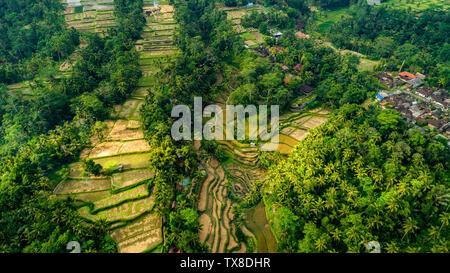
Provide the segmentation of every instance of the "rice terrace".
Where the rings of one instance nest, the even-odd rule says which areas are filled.
[[[58,198],[71,197],[79,201],[79,213],[88,220],[105,220],[111,227],[111,236],[118,244],[120,252],[159,252],[162,245],[162,220],[153,212],[152,181],[153,174],[148,168],[148,152],[150,148],[144,138],[139,119],[139,110],[143,103],[143,99],[153,80],[152,76],[158,68],[158,59],[177,51],[172,45],[172,32],[161,32],[157,25],[168,26],[163,30],[173,30],[175,26],[172,16],[173,8],[169,5],[164,5],[160,2],[161,12],[151,16],[146,16],[147,24],[144,29],[143,40],[137,42],[136,47],[140,54],[140,61],[143,74],[139,87],[124,104],[115,106],[113,115],[114,120],[105,121],[106,127],[102,133],[102,140],[93,139],[92,146],[82,152],[82,159],[93,159],[95,163],[99,164],[105,169],[109,170],[112,174],[106,177],[84,177],[80,168],[81,163],[74,163],[70,165],[70,176],[55,189],[55,193]],[[78,10],[86,10],[82,13],[84,18],[91,18],[95,23],[99,21],[99,10],[102,18],[114,21],[114,17],[109,18],[106,14],[113,15],[112,1],[67,1],[66,21],[69,13]],[[154,8],[153,1],[145,1],[144,12]],[[87,30],[87,24],[75,26]],[[88,10],[97,16],[89,17]]]

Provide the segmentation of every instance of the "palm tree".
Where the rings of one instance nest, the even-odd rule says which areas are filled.
[[[356,177],[359,179],[366,177],[367,177],[367,170],[363,168],[357,168],[355,172],[356,173]]]
[[[402,227],[403,227],[404,235],[403,234],[402,239],[404,238],[406,234],[410,233],[413,234],[419,227],[417,225],[417,221],[410,217],[409,216],[405,222]]]
[[[359,236],[354,227],[351,227],[346,233],[347,237],[352,241],[355,242],[357,241]]]
[[[444,212],[446,213],[441,213],[439,216],[440,222],[442,223],[440,229],[438,230],[441,230],[443,226],[444,226],[448,227],[450,218],[449,215],[450,217],[449,213],[448,213]]]
[[[353,154],[352,150],[350,148],[346,148],[343,152],[343,156],[345,160],[350,159],[351,159],[351,158]]]
[[[439,229],[437,227],[433,226],[431,226],[428,230],[429,235],[430,239],[434,241],[434,240],[438,239],[439,235]]]
[[[390,212],[396,212],[398,210],[399,206],[397,202],[395,197],[393,197],[391,198],[386,201],[387,207]]]
[[[378,215],[377,215],[373,217],[370,217],[368,220],[368,226],[370,227],[374,227],[376,229],[380,229],[378,228],[382,227],[383,223]]]
[[[400,250],[399,249],[397,245],[396,242],[390,242],[392,243],[387,243],[385,248],[387,253],[396,253]]]
[[[439,77],[438,84],[442,87],[446,86],[447,82],[447,79],[445,77],[441,77],[440,79]]]
[[[342,240],[341,239],[341,232],[337,227],[335,230],[330,232],[333,239],[333,240],[338,241]]]
[[[315,242],[315,246],[319,252],[323,252],[326,248],[326,241],[322,238],[318,238]]]

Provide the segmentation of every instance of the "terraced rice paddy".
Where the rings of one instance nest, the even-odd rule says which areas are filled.
[[[261,173],[257,166],[257,162],[258,148],[249,144],[246,144],[235,141],[219,141],[223,148],[234,160],[225,164],[220,164],[217,160],[213,158],[202,164],[206,167],[207,177],[202,186],[199,198],[198,209],[201,213],[199,220],[203,227],[199,234],[201,240],[207,243],[211,252],[247,252],[248,246],[243,242],[238,242],[236,235],[236,226],[233,221],[234,215],[231,208],[236,205],[236,201],[232,201],[230,194],[242,200],[250,190],[253,182],[262,178]],[[250,238],[254,240],[255,237],[245,225],[240,227],[242,232]],[[200,148],[200,143],[196,141],[195,146],[198,151]],[[222,110],[225,118],[226,110]],[[246,131],[248,135],[249,130],[247,125]],[[219,104],[223,109],[224,105]],[[226,124],[224,120],[224,129]]]
[[[130,186],[149,179],[154,176],[153,175],[153,171],[152,173],[149,169],[136,169],[138,170],[133,170],[126,172],[112,175],[112,187],[113,187],[118,189]]]
[[[91,179],[85,178],[87,179],[68,179],[60,183],[56,189],[55,188],[55,193],[58,194],[81,193],[86,192],[91,192],[109,190],[111,186],[111,181],[108,179]]]
[[[209,245],[211,252],[246,252],[249,246],[236,240],[236,228],[233,218],[232,208],[237,204],[238,200],[243,201],[254,185],[255,181],[263,180],[266,174],[264,170],[260,168],[258,156],[261,148],[271,144],[256,141],[252,144],[248,141],[228,140],[217,141],[228,155],[230,159],[220,165],[214,157],[207,162],[203,162],[207,172],[207,177],[202,186],[199,197],[198,208],[200,213],[199,221],[203,226],[199,234],[201,240]],[[329,112],[323,109],[305,110],[301,112],[292,112],[280,117],[281,131],[277,151],[286,155],[303,139],[308,135],[308,130],[316,127],[327,121]],[[240,227],[242,232],[255,243],[257,252],[276,252],[276,242],[265,216],[264,206],[260,203],[260,207],[253,208],[247,211],[247,224]],[[245,133],[247,137],[251,134],[247,117],[245,128]],[[226,116],[223,103],[217,103],[222,109],[222,115]],[[200,143],[196,141],[195,146],[197,150],[201,149]],[[226,120],[224,120],[224,128],[226,128]]]
[[[139,120],[139,113],[145,97],[154,80],[155,73],[159,70],[159,66],[165,63],[166,51],[171,54],[176,53],[176,49],[172,44],[172,37],[173,33],[166,30],[175,28],[172,17],[173,8],[167,4],[161,3],[160,14],[147,16],[147,27],[143,34],[144,39],[136,44],[138,48],[142,44],[141,57],[141,66],[144,76],[139,83],[139,87],[125,103],[115,106],[112,116],[114,120],[107,121],[108,128],[105,132],[103,140],[91,139],[92,146],[83,151],[81,158],[90,158],[106,169],[114,172],[109,177],[83,177],[83,162],[75,162],[70,165],[70,177],[61,183],[54,192],[58,197],[63,198],[70,196],[81,201],[80,214],[88,220],[106,220],[112,229],[111,236],[118,244],[120,252],[153,252],[161,251],[162,235],[161,219],[153,211],[152,180],[153,174],[148,168],[150,147],[144,139]],[[150,28],[156,25],[169,26],[162,32]],[[144,13],[153,6],[153,1],[145,1]],[[154,45],[158,42],[158,46],[164,46],[164,51]],[[107,13],[104,9],[99,13]],[[102,14],[102,18],[107,17]]]
[[[30,82],[27,81],[21,82],[15,84],[7,85],[8,91],[11,95],[18,96],[25,98],[29,97],[33,95],[33,90],[31,85]]]
[[[114,9],[114,0],[60,0],[66,6],[65,17],[68,27],[73,27],[81,32],[90,32],[101,33],[105,32],[111,27],[115,26]]]
[[[143,138],[139,122],[135,119],[134,112],[127,111],[128,116],[123,114],[123,109],[132,104],[128,101],[121,107],[117,107],[120,117],[128,118],[108,122],[111,124],[104,140],[83,152],[88,158],[92,158],[105,169],[112,168],[117,169],[111,176],[95,178],[83,178],[83,164],[79,162],[70,165],[70,178],[60,183],[54,193],[61,198],[70,196],[84,202],[79,211],[82,216],[89,220],[96,220],[105,219],[113,229],[111,236],[118,242],[120,252],[141,252],[150,250],[161,244],[162,240],[161,220],[153,213],[153,198],[151,194],[153,173],[148,169],[149,159],[148,152],[150,148]]]
[[[151,212],[153,204],[153,197],[150,197],[136,201],[135,201],[133,197],[132,202],[126,202],[122,204],[97,212],[97,210],[91,210],[86,206],[79,209],[80,215],[88,219],[95,220],[105,220],[110,223],[119,222],[124,222],[136,219],[137,217],[141,216],[145,213]],[[113,200],[110,202],[118,202],[117,200]]]
[[[257,5],[252,6],[254,7],[238,7],[234,8],[230,7],[223,7],[219,9],[225,11],[227,15],[227,19],[233,23],[233,27],[237,32],[241,34],[245,41],[245,44],[249,47],[256,47],[264,41],[264,37],[257,29],[245,28],[241,25],[241,20],[245,15],[249,14],[254,11],[259,12],[268,12],[263,6]]]
[[[75,62],[76,62],[79,55],[79,49],[77,49],[63,62],[55,62],[41,69],[37,74],[33,80],[29,81],[24,81],[17,83],[9,85],[7,87],[9,94],[24,99],[28,99],[35,95],[34,87],[37,85],[35,81],[44,86],[50,86],[50,77],[57,78],[65,77],[71,74],[72,67]]]
[[[251,143],[234,140],[230,141],[224,140],[218,142],[231,159],[221,164],[214,159],[203,163],[206,167],[207,173],[207,178],[202,186],[199,198],[198,209],[201,213],[199,220],[203,227],[199,234],[201,240],[206,242],[210,247],[212,252],[245,252],[248,246],[243,243],[238,243],[235,235],[236,227],[233,221],[232,207],[236,204],[236,200],[243,200],[251,190],[256,180],[263,180],[266,174],[259,166],[258,154],[261,148],[269,143]],[[304,110],[300,112],[291,112],[280,117],[281,131],[277,151],[287,155],[303,139],[308,136],[308,131],[324,123],[328,120],[329,111],[322,109]],[[257,252],[276,252],[276,241],[265,216],[264,204],[259,205],[247,211],[247,224],[240,227],[243,233],[255,243]],[[246,125],[246,136],[250,133],[247,120]],[[196,143],[196,148],[200,149],[200,144]],[[225,107],[219,103],[223,109]]]
[[[329,111],[324,109],[316,109],[309,111],[304,111],[296,113],[291,113],[280,117],[280,137],[278,151],[283,154],[289,154],[293,147],[295,147],[298,143],[300,141],[307,137],[309,133],[308,131],[325,123],[328,119]]]
[[[91,158],[105,169],[113,168],[117,170],[110,176],[95,178],[83,178],[83,165],[80,161],[70,165],[70,178],[60,183],[54,193],[61,198],[70,196],[84,202],[79,211],[82,216],[89,220],[96,220],[105,219],[110,225],[113,230],[111,235],[118,243],[120,252],[141,252],[151,250],[161,244],[162,238],[161,219],[154,214],[153,210],[152,181],[153,173],[147,168],[149,164],[148,152],[150,148],[143,138],[139,122],[135,117],[132,110],[127,112],[128,116],[123,115],[123,109],[130,105],[128,100],[122,107],[117,107],[120,117],[128,118],[108,122],[111,124],[103,142],[99,142],[82,153]]]
[[[122,227],[120,227],[114,230],[111,235],[114,240],[118,242],[119,248],[124,253],[136,253],[151,250],[155,248],[159,245],[158,237],[161,237],[157,230],[160,230],[161,223],[161,219],[152,214],[147,214],[140,219],[133,221]]]
[[[231,200],[227,196],[227,179],[224,171],[217,160],[213,158],[207,162],[203,162],[203,165],[206,166],[207,177],[202,186],[198,208],[201,213],[199,220],[202,228],[199,234],[201,241],[206,242],[209,247],[211,252],[215,253],[234,252],[245,252],[246,246],[242,243],[238,243],[235,233],[235,228],[233,223],[232,204]],[[195,140],[195,148],[200,150],[200,142]]]
[[[269,224],[267,220],[264,205],[261,203],[254,208],[250,209],[247,213],[247,220],[250,230],[255,234],[256,238],[258,252],[263,253],[275,253],[277,249],[276,248],[277,243],[275,238],[271,231]]]
[[[144,11],[147,23],[142,35],[143,39],[137,41],[136,46],[141,55],[142,65],[149,62],[152,63],[152,59],[156,57],[173,54],[177,52],[177,50],[173,43],[173,37],[176,26],[175,21],[173,17],[174,11],[173,7],[166,0],[162,1],[158,1],[158,7],[154,7],[153,0],[144,0]],[[145,73],[146,70],[142,69]]]
[[[207,177],[202,186],[198,205],[198,209],[201,213],[199,220],[203,227],[199,234],[201,240],[207,243],[210,247],[211,252],[247,252],[247,245],[237,240],[236,235],[236,227],[233,221],[234,216],[232,212],[232,208],[237,202],[231,201],[230,194],[242,200],[250,190],[254,182],[263,178],[264,174],[256,165],[256,154],[250,154],[251,159],[246,159],[246,155],[243,151],[241,154],[234,153],[233,161],[221,165],[214,159],[203,163],[206,167]],[[242,232],[251,240],[256,241],[255,235],[244,225],[240,227]],[[249,154],[256,151],[254,149],[245,151]],[[199,149],[199,143],[197,143],[195,148]]]

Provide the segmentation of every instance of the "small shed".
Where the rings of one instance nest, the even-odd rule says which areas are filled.
[[[170,247],[168,251],[168,253],[181,253],[180,250],[179,250],[175,247]]]
[[[308,39],[309,37],[310,36],[300,31],[299,31],[297,32],[296,33],[297,37],[302,38]]]
[[[204,176],[207,174],[206,171],[207,170],[203,167],[205,166],[199,165],[198,167],[198,171]]]
[[[314,90],[314,88],[308,85],[304,85],[300,87],[300,91],[306,94],[309,94],[313,92]]]
[[[425,75],[418,72],[415,74],[416,77],[422,80],[423,80],[427,77]]]
[[[285,50],[284,47],[283,47],[276,45],[273,47],[273,50],[276,52],[281,52]]]
[[[182,181],[182,186],[185,187],[189,184],[189,178],[187,178]]]
[[[413,88],[415,88],[421,86],[423,83],[421,79],[419,78],[416,78],[412,79],[406,82]]]

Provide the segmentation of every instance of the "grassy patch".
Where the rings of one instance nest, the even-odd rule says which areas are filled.
[[[365,58],[361,58],[360,60],[360,64],[358,66],[358,70],[361,71],[366,71],[373,72],[378,64],[380,63],[377,61],[370,60]]]
[[[316,13],[316,21],[318,25],[318,29],[317,29],[320,34],[324,34],[328,32],[331,26],[340,21],[351,16],[350,12],[350,8],[346,7],[342,8],[340,8],[335,10],[323,11]]]

